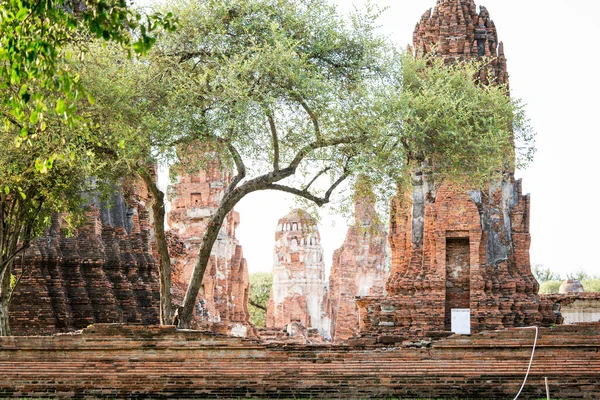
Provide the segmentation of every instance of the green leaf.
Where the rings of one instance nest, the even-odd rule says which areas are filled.
[[[6,195],[9,195],[10,194],[10,190],[9,186],[4,186],[4,191]]]
[[[28,14],[29,14],[30,10],[26,8],[20,8],[16,15],[16,19],[20,20],[18,21],[24,21]]]
[[[119,148],[124,149],[125,147],[125,143],[124,139],[121,139],[119,142]]]
[[[31,113],[30,118],[30,123],[32,124],[36,124],[38,122],[39,118],[39,113],[36,111],[35,111]]]
[[[63,114],[66,110],[65,101],[62,99],[57,100],[56,109],[57,114]]]

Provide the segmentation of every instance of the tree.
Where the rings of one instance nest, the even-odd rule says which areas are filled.
[[[148,33],[158,26],[172,27],[172,17],[156,15],[147,18],[146,24],[140,24],[141,16],[133,11],[121,0],[86,0],[82,1],[48,0],[6,0],[0,6],[0,111],[4,124],[0,134],[0,142],[5,150],[0,157],[0,335],[10,335],[8,315],[15,280],[12,273],[15,258],[29,247],[31,240],[49,224],[51,214],[65,212],[64,218],[73,223],[83,214],[83,195],[88,190],[99,190],[92,177],[107,165],[95,151],[111,145],[111,137],[100,135],[77,108],[85,96],[85,89],[67,63],[74,55],[83,56],[90,36],[119,43],[131,51],[141,53],[146,51],[155,39]],[[133,43],[132,28],[140,28],[137,42]]]
[[[545,281],[540,284],[539,294],[547,294],[558,293],[561,285],[563,281],[557,280],[553,280],[551,281]]]
[[[345,24],[332,7],[320,0],[289,1],[251,0],[235,0],[228,2],[211,0],[204,2],[176,2],[173,12],[180,17],[180,29],[173,35],[165,36],[157,47],[169,68],[165,73],[177,80],[180,90],[173,94],[173,102],[179,105],[177,125],[187,138],[202,141],[210,146],[210,156],[232,161],[236,174],[226,190],[220,205],[208,224],[180,314],[180,327],[189,327],[202,280],[212,248],[226,216],[245,195],[260,190],[279,190],[300,196],[319,205],[327,203],[336,187],[349,176],[357,149],[365,144],[370,133],[379,131],[368,114],[372,111],[371,99],[381,85],[385,45],[384,41],[373,33],[374,14],[356,15],[351,25]],[[327,177],[331,180],[326,190],[318,191],[318,179]]]
[[[535,264],[532,269],[533,274],[540,284],[541,283],[552,281],[560,281],[560,275],[552,271],[547,267],[541,264]]]
[[[272,282],[273,278],[271,273],[254,273],[249,276],[250,282],[250,289],[249,300],[250,310],[249,308],[251,322],[256,326],[265,326],[268,301],[269,299],[272,286]]]
[[[600,279],[596,276],[591,276],[584,270],[580,268],[580,269],[577,270],[566,274],[566,278],[569,280],[577,280],[581,282],[589,280]]]
[[[600,280],[599,278],[595,278],[593,279],[589,279],[582,282],[583,285],[586,292],[600,292]]]
[[[259,190],[277,190],[293,194],[319,206],[329,202],[334,192],[343,181],[362,173],[391,192],[409,177],[440,181],[446,178],[483,182],[514,163],[513,137],[523,138],[527,144],[529,132],[520,106],[508,98],[506,88],[480,85],[471,78],[485,65],[485,61],[448,66],[433,59],[419,59],[394,51],[385,40],[374,33],[374,24],[378,13],[370,8],[345,22],[324,0],[246,0],[187,2],[182,0],[168,5],[179,18],[179,29],[174,33],[163,33],[147,59],[135,65],[138,69],[137,80],[151,86],[157,81],[159,97],[144,89],[135,97],[123,96],[122,112],[107,115],[115,129],[143,139],[143,151],[130,157],[145,165],[149,154],[176,148],[179,156],[177,163],[198,168],[217,160],[225,167],[235,172],[214,215],[210,217],[179,317],[179,327],[189,327],[200,287],[212,248],[226,216],[245,195]],[[140,104],[152,110],[151,115],[140,113]],[[138,111],[130,112],[129,104],[135,104]],[[137,146],[124,146],[127,151]]]
[[[33,240],[50,223],[52,215],[56,213],[64,213],[63,218],[70,226],[75,226],[84,214],[85,193],[99,188],[88,177],[103,167],[104,163],[96,157],[94,153],[87,150],[87,146],[71,142],[75,134],[57,118],[47,117],[47,129],[51,134],[29,139],[18,149],[14,149],[14,136],[6,131],[0,131],[0,144],[6,150],[0,156],[0,189],[0,266],[0,336],[10,335],[8,315],[10,303],[15,286],[12,282],[14,259],[27,250]],[[62,152],[67,148],[72,157],[67,159],[57,158],[54,166],[50,165],[43,174],[34,167],[40,155],[49,152]],[[99,137],[86,132],[88,139],[104,140]],[[81,138],[81,130],[75,136]]]
[[[193,4],[177,3],[175,13],[180,16],[181,28],[157,47],[165,56],[176,57],[177,65],[170,71],[194,91],[182,90],[178,103],[186,125],[180,128],[213,145],[214,150],[233,161],[236,173],[206,231],[181,311],[180,326],[188,328],[211,249],[226,215],[245,195],[258,190],[278,190],[299,196],[320,206],[330,201],[332,193],[345,179],[360,171],[375,175],[374,182],[381,182],[385,176],[397,182],[410,170],[414,176],[425,173],[440,179],[444,176],[468,176],[471,180],[486,179],[514,161],[513,137],[528,134],[521,110],[506,94],[506,88],[481,86],[471,78],[486,65],[474,62],[448,66],[434,59],[417,59],[396,53],[373,30],[377,13],[372,10],[354,16],[347,25],[325,1],[313,0],[298,1],[238,0],[226,3],[211,1]],[[317,191],[315,182],[326,176],[330,178],[327,190]]]
[[[76,105],[80,98],[85,96],[85,89],[80,85],[78,76],[71,71],[67,62],[71,57],[84,57],[88,40],[94,37],[122,44],[129,52],[145,53],[156,39],[149,33],[161,25],[171,30],[175,22],[170,15],[163,16],[159,14],[144,17],[146,21],[142,24],[142,15],[132,10],[125,0],[5,0],[0,7],[0,89],[3,93],[1,104],[5,129],[15,135],[18,142],[26,141],[30,135],[39,136],[46,132],[46,116],[56,116],[72,127],[81,122],[81,117],[76,114]],[[44,173],[55,160],[58,153],[47,152],[36,159],[36,169]],[[133,40],[132,30],[138,29],[137,40]]]
[[[80,74],[82,83],[95,100],[94,104],[85,104],[81,106],[82,110],[93,123],[94,129],[111,138],[113,145],[99,149],[111,162],[112,172],[117,171],[126,176],[132,176],[143,180],[152,198],[152,212],[154,236],[157,244],[160,288],[160,324],[169,326],[173,321],[173,313],[171,295],[171,265],[165,233],[165,195],[157,185],[156,165],[173,161],[174,152],[170,150],[178,139],[179,132],[171,128],[172,122],[171,116],[178,106],[169,102],[170,80],[159,79],[162,65],[152,54],[142,60],[134,58],[125,58],[117,45],[107,45],[97,41],[89,45],[89,56],[85,60],[72,62],[71,67]]]

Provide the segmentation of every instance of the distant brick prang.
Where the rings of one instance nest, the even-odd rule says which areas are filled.
[[[51,226],[27,251],[24,257],[16,260],[15,275],[19,276],[24,269],[23,276],[15,292],[10,309],[10,321],[12,333],[16,335],[46,335],[80,329],[94,323],[118,322],[152,324],[158,324],[158,279],[154,253],[151,242],[150,221],[147,205],[148,197],[144,187],[135,182],[127,182],[124,191],[117,189],[109,205],[93,199],[87,212],[88,222],[71,236],[66,235],[61,215],[55,215]]]
[[[273,284],[267,308],[266,328],[275,328],[280,329],[291,323],[297,323],[307,329],[315,329],[325,338],[329,338],[329,320],[324,307],[325,285],[325,267],[321,242],[316,220],[305,211],[297,208],[279,220],[275,235],[273,275]]]
[[[384,225],[379,219],[375,210],[374,197],[369,188],[362,188],[363,192],[357,195],[355,201],[355,220],[353,225],[349,228],[344,242],[341,247],[334,252],[332,266],[329,279],[329,291],[326,297],[326,305],[331,321],[331,338],[336,341],[342,341],[359,335],[359,311],[355,300],[355,296],[381,296],[385,294],[385,284],[389,275],[388,267],[389,261],[387,241],[387,232]]]
[[[212,250],[211,256],[202,283],[202,291],[198,297],[193,322],[195,328],[208,329],[218,332],[240,336],[254,336],[254,328],[250,322],[248,310],[249,280],[247,263],[235,234],[240,221],[240,215],[234,209],[227,216]],[[173,294],[175,302],[181,303],[194,268],[196,260],[207,224],[216,211],[226,189],[232,178],[231,173],[214,161],[204,169],[191,173],[181,173],[169,188],[171,208],[167,216],[171,229],[168,233],[169,237],[171,256],[177,255],[176,261],[173,265]]]
[[[413,177],[412,187],[396,196],[391,205],[390,242],[392,250],[392,268],[387,285],[388,296],[384,298],[364,297],[358,301],[361,315],[361,331],[363,335],[397,335],[401,337],[434,337],[451,330],[451,309],[470,309],[472,331],[534,325],[549,326],[559,321],[559,315],[553,311],[553,302],[538,296],[539,285],[531,273],[529,255],[530,237],[529,228],[530,196],[522,194],[521,181],[515,181],[512,171],[506,171],[502,181],[489,183],[485,189],[470,190],[446,183],[434,182],[425,175]],[[482,82],[492,84],[508,84],[506,60],[494,25],[485,7],[477,14],[474,0],[439,0],[435,8],[425,13],[415,30],[413,44],[417,55],[431,52],[449,62],[484,57],[493,58],[487,70],[481,73]]]
[[[457,398],[500,399],[514,398],[522,383],[529,364],[535,333],[532,329],[513,329],[466,336],[457,335],[434,343],[408,343],[392,346],[365,342],[341,345],[298,345],[274,346],[251,340],[194,331],[177,331],[172,327],[151,327],[108,325],[96,325],[80,333],[48,337],[0,337],[0,397],[119,398],[320,398],[353,399],[384,398]],[[600,324],[584,324],[541,329],[532,367],[521,398],[545,398],[544,377],[548,378],[552,398],[597,399],[600,392]]]

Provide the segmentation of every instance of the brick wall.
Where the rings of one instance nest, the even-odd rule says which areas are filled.
[[[250,340],[190,331],[177,332],[172,328],[109,325],[96,325],[78,334],[69,334],[51,337],[0,337],[0,396],[37,397],[52,397],[205,398],[269,397],[292,398],[305,397],[356,398],[409,397],[512,398],[518,392],[528,365],[534,333],[531,329],[517,329],[451,337],[424,348],[388,347],[358,341],[351,345],[299,345],[273,346]],[[545,398],[543,378],[548,377],[553,398],[577,398],[592,399],[600,397],[600,323],[541,329],[532,370],[522,398]]]

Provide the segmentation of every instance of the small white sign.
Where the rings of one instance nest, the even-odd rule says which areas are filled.
[[[458,334],[467,334],[467,335],[471,334],[470,323],[470,309],[451,309],[451,332]]]

